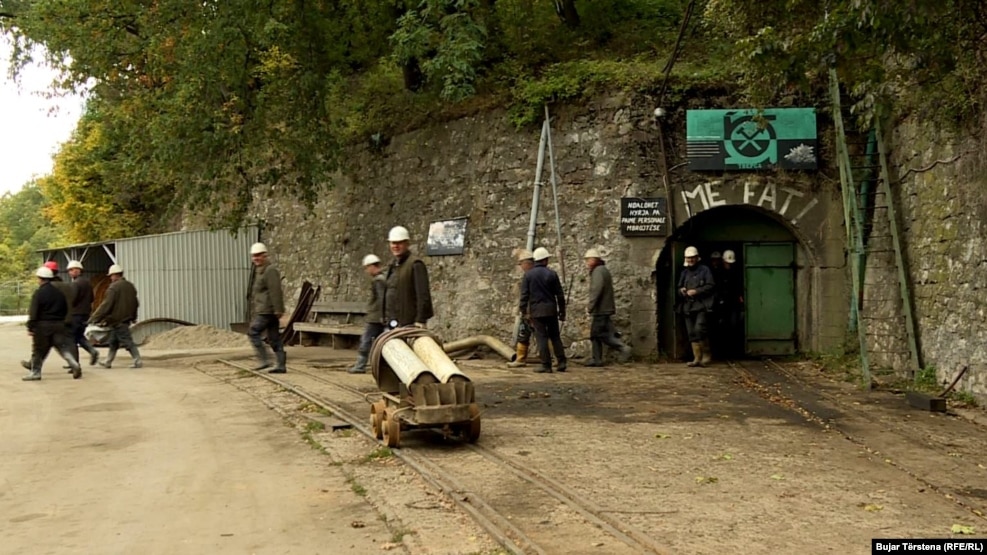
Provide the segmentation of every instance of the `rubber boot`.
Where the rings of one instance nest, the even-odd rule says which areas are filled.
[[[89,351],[90,357],[90,366],[95,366],[99,361],[99,352],[95,347],[91,347],[91,350]]]
[[[21,378],[24,381],[37,381],[41,380],[41,373],[40,369],[32,369],[28,375]]]
[[[592,356],[590,361],[584,364],[584,366],[591,367],[603,367],[604,365],[602,358],[603,354],[603,347],[602,342],[595,340],[591,340],[592,350]]]
[[[71,349],[65,349],[61,354],[70,367],[70,371],[74,379],[79,379],[82,375],[82,370],[81,366],[73,356]]]
[[[276,361],[276,367],[268,371],[268,373],[277,374],[282,374],[286,373],[286,352],[282,350],[275,353]]]
[[[111,349],[108,353],[106,360],[97,362],[99,365],[105,368],[109,369],[112,367],[112,363],[115,358],[117,352],[115,349]]]
[[[32,369],[32,364],[30,360],[23,360],[19,362],[23,368],[29,371],[33,370]]]
[[[129,368],[142,368],[143,364],[142,357],[137,346],[133,345],[128,348],[128,351],[132,357],[133,361]]]
[[[618,358],[618,362],[622,364],[629,362],[632,356],[632,349],[629,345],[624,345],[621,349]]]
[[[348,373],[355,374],[361,374],[366,373],[366,365],[368,361],[368,355],[365,353],[359,353],[358,358],[354,365],[347,370]]]
[[[703,355],[701,361],[703,366],[708,365],[712,362],[712,351],[709,339],[704,339],[702,342]]]
[[[516,349],[516,359],[506,364],[509,368],[526,367],[529,345],[521,343],[518,343]]]
[[[261,371],[267,369],[271,367],[271,363],[270,358],[266,349],[262,346],[255,349],[256,355],[260,363],[251,370],[257,371]]]
[[[703,352],[702,342],[692,342],[691,345],[693,353],[694,358],[691,362],[687,363],[687,366],[692,367],[699,367],[703,366],[702,360]]]

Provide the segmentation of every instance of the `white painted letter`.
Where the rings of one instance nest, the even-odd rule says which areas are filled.
[[[816,198],[812,198],[810,201],[795,218],[790,221],[794,225],[806,214],[808,213],[810,209],[814,207],[820,201]]]
[[[747,181],[744,185],[744,195],[743,202],[746,204],[750,204],[753,197],[754,193],[751,188],[753,182]]]
[[[781,190],[788,194],[784,201],[779,212],[781,215],[785,215],[790,205],[790,202],[793,196],[801,198],[805,195],[803,193],[797,190],[785,187],[782,187]]]
[[[773,184],[766,185],[758,202],[758,206],[762,208],[766,201],[769,201],[771,209],[776,211],[776,186]]]
[[[724,199],[715,200],[719,195],[719,191],[714,191],[712,187],[713,183],[708,181],[706,184],[706,196],[709,202],[709,206],[706,208],[726,205],[727,201]]]
[[[690,198],[694,199],[699,197],[705,209],[706,209],[710,206],[705,194],[705,190],[703,185],[699,185],[694,190],[690,192],[683,190],[682,195],[683,202],[690,213],[692,212],[689,200]]]

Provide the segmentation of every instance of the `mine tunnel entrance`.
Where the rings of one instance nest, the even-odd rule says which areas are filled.
[[[801,245],[788,225],[769,212],[747,205],[729,205],[710,209],[696,214],[676,229],[662,251],[656,264],[658,339],[658,352],[676,360],[692,359],[683,319],[675,311],[677,298],[676,285],[684,266],[684,250],[692,245],[700,251],[700,263],[714,268],[714,275],[724,275],[723,254],[731,250],[735,261],[731,266],[737,287],[732,294],[717,286],[717,310],[710,314],[709,337],[717,359],[792,354],[798,351],[800,312],[807,303],[800,303],[797,287],[800,269],[798,262]],[[728,299],[740,295],[730,311]]]

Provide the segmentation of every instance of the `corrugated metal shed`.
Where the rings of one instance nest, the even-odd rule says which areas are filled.
[[[242,322],[246,319],[246,291],[251,265],[249,251],[251,244],[259,240],[259,230],[255,225],[240,229],[236,236],[226,231],[188,231],[146,236],[45,250],[42,254],[45,260],[55,259],[63,269],[70,259],[80,259],[95,287],[98,278],[103,277],[111,264],[116,263],[123,267],[125,277],[136,286],[141,305],[139,319],[171,318],[228,329],[231,323]]]

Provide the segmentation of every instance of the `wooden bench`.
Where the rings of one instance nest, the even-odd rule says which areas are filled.
[[[364,323],[366,312],[366,302],[330,301],[328,302],[316,302],[312,306],[305,321],[294,323],[294,329],[298,334],[300,344],[306,346],[319,345],[322,337],[328,336],[332,348],[337,349],[353,348],[357,344],[364,331]]]

